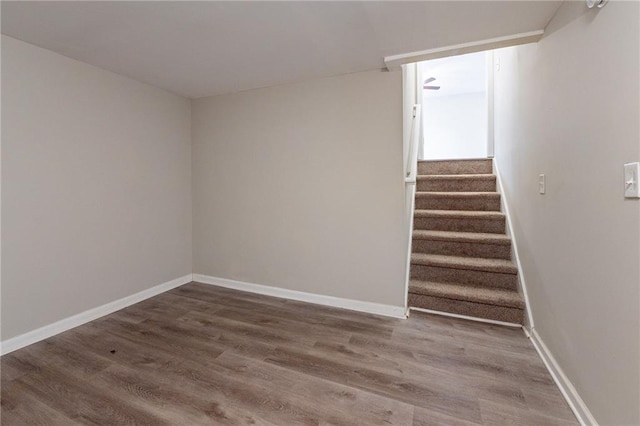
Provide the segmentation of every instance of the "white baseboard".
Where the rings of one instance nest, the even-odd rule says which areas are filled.
[[[119,310],[192,281],[192,274],[188,274],[184,276],[161,284],[134,294],[72,316],[15,337],[5,340],[0,343],[0,354],[3,355],[63,332]]]
[[[449,317],[467,320],[484,323],[504,326],[516,328],[522,328],[522,325],[515,323],[506,322],[502,321],[473,317],[464,315],[445,312],[428,309],[414,307],[410,307],[409,310],[412,310],[425,313],[436,315]]]
[[[573,385],[563,371],[537,332],[535,328],[529,330],[525,330],[552,377],[580,424],[584,426],[598,426],[597,422]]]
[[[198,274],[193,274],[193,281],[211,285],[259,294],[311,303],[363,312],[385,316],[406,319],[406,308],[403,306],[396,306],[336,297],[303,292],[270,286],[244,282]]]

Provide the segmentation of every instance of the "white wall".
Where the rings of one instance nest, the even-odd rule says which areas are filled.
[[[424,159],[432,160],[443,159],[479,158],[487,158],[487,104],[486,93],[481,92],[435,97],[425,96],[422,102],[424,122]]]
[[[402,119],[402,88],[400,72],[371,71],[194,100],[192,106],[193,128],[194,273],[255,283],[312,293],[398,306],[403,306],[406,242],[403,224],[404,202]]]
[[[2,339],[7,339],[187,274],[191,273],[190,100],[2,35]]]
[[[639,348],[640,308],[640,200],[623,199],[623,162],[640,161],[640,86],[639,82],[640,20],[638,2],[612,2],[599,11],[587,9],[583,2],[564,2],[540,43],[496,51],[502,67],[495,75],[495,150],[510,206],[536,329],[598,422],[603,425],[640,425],[640,352]],[[537,180],[539,173],[547,174],[547,194],[538,195]]]

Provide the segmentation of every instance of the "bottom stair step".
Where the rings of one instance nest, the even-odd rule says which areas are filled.
[[[524,315],[524,302],[521,295],[515,291],[502,289],[477,287],[456,284],[411,280],[409,290],[409,306],[414,307],[500,321],[522,324]]]

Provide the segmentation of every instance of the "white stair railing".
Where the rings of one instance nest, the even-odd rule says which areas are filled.
[[[410,266],[412,247],[413,219],[415,206],[415,200],[417,172],[418,142],[420,138],[422,122],[421,105],[417,104],[413,106],[413,116],[410,135],[405,175],[405,212],[408,229],[407,240],[405,287],[405,305],[408,315],[408,295],[410,276]]]
[[[416,184],[417,167],[418,145],[420,137],[422,121],[421,107],[420,103],[413,106],[413,116],[407,161],[406,165],[405,184]]]

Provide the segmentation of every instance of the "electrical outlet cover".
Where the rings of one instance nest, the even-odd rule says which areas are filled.
[[[546,192],[546,178],[545,174],[541,174],[540,173],[538,182],[539,194],[545,194]]]

